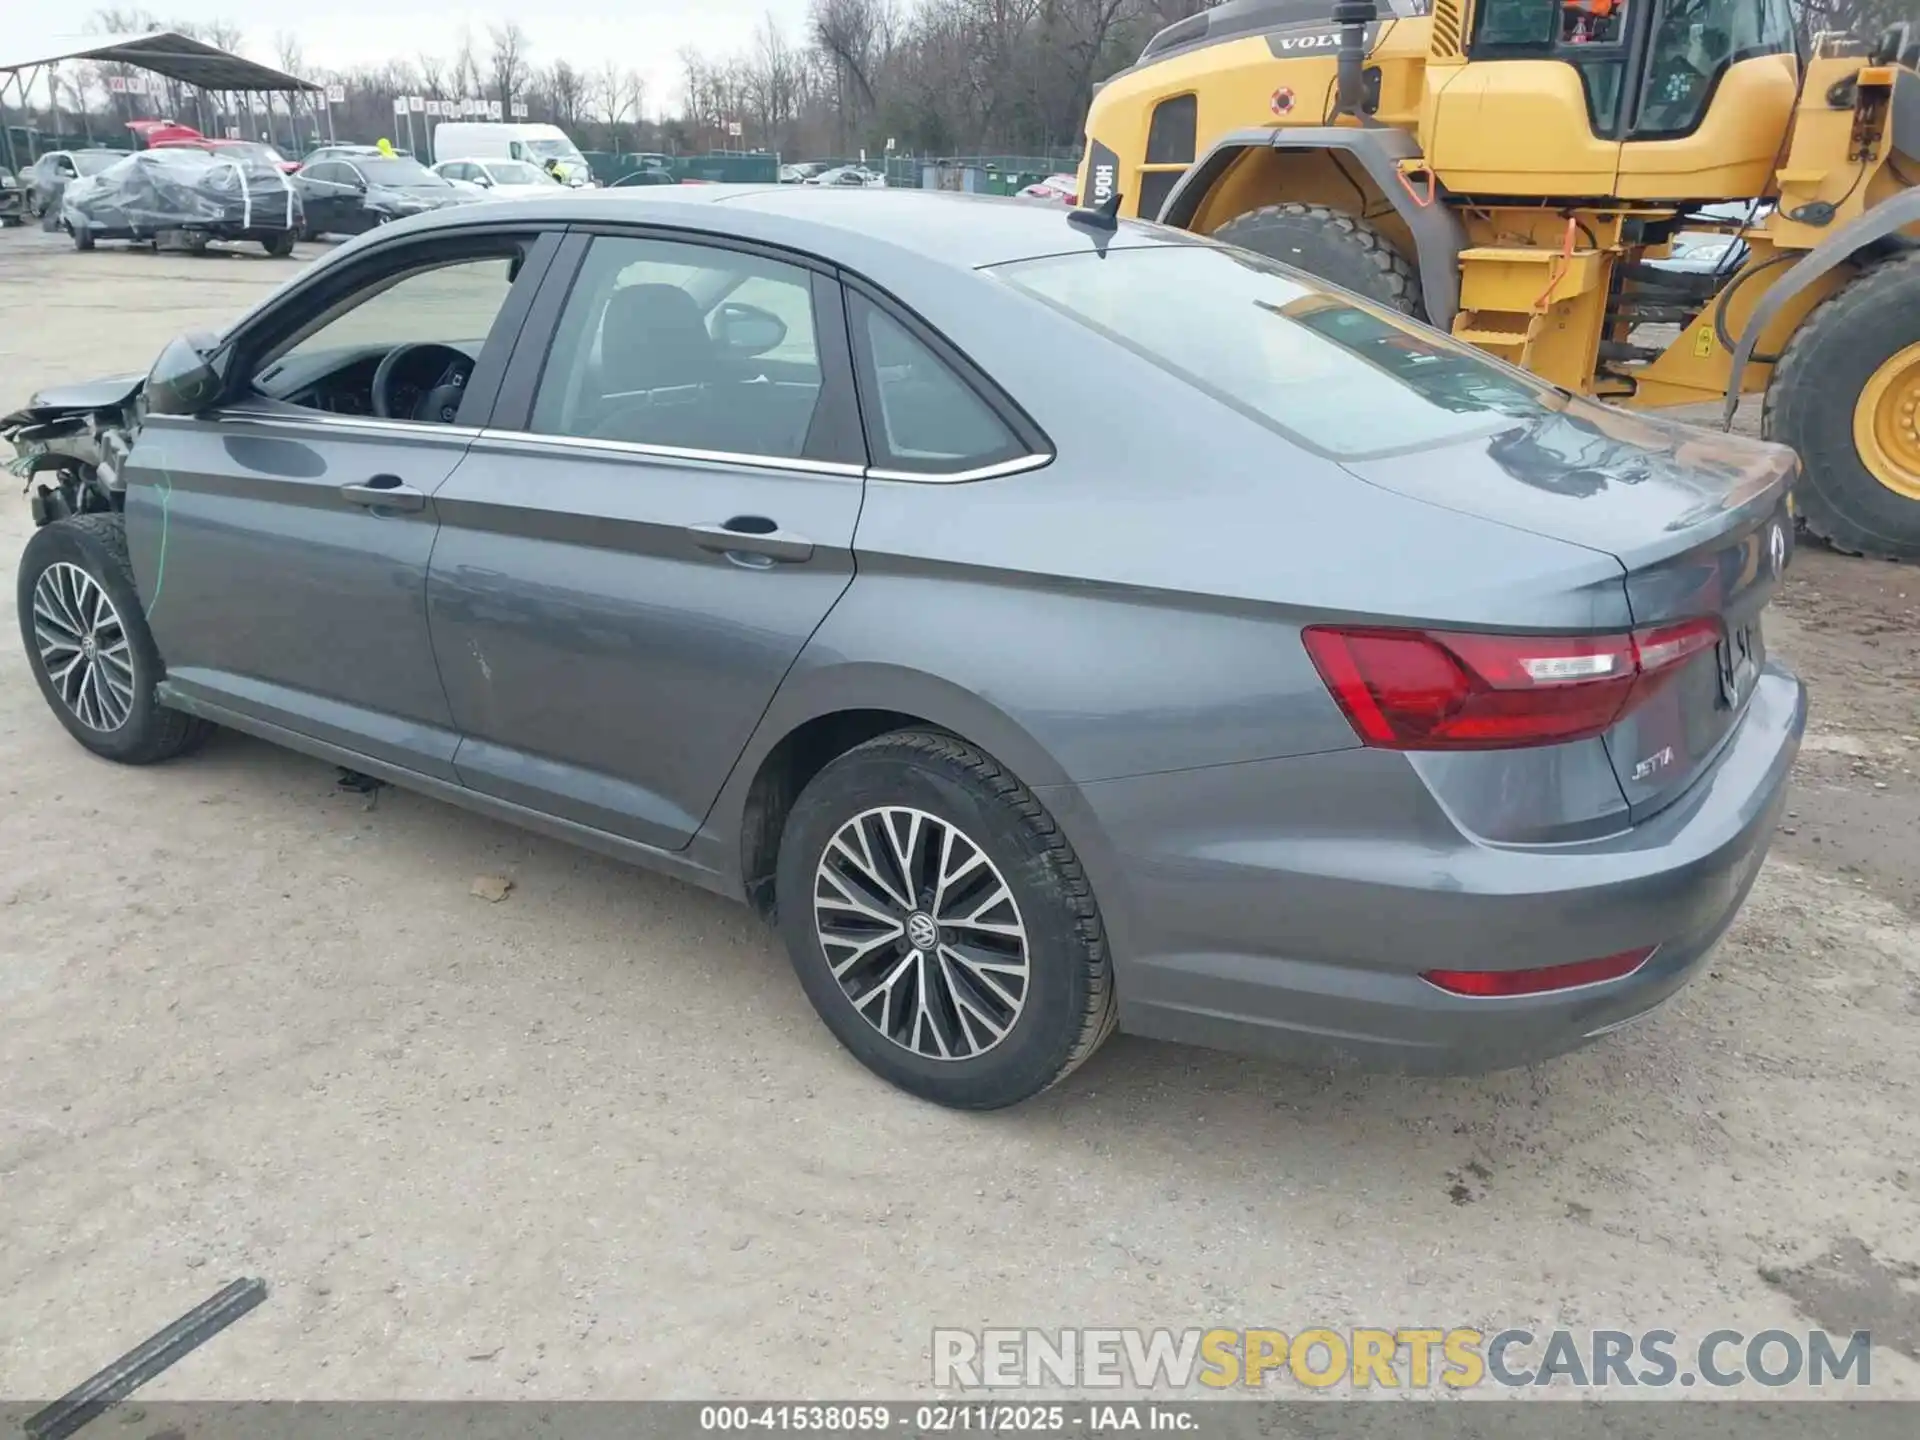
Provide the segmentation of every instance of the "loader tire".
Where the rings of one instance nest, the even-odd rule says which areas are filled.
[[[1771,377],[1763,407],[1762,434],[1795,449],[1803,463],[1794,503],[1807,531],[1842,553],[1920,563],[1920,342],[1920,251],[1874,265],[1815,307],[1787,343]]]
[[[1288,201],[1248,211],[1215,230],[1212,237],[1310,273],[1382,305],[1416,318],[1425,318],[1416,268],[1380,231],[1366,221],[1328,207]]]

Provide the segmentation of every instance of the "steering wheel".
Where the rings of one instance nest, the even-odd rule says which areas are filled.
[[[446,344],[408,342],[393,347],[382,359],[371,381],[371,404],[376,417],[417,420],[434,423],[453,423],[475,363],[464,353]],[[392,401],[394,381],[403,363],[426,352],[438,352],[448,357],[438,376],[406,414],[394,414]]]

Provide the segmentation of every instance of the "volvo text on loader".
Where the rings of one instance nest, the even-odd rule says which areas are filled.
[[[1099,87],[1088,118],[1082,201],[1207,234],[1305,269],[1437,326],[1568,389],[1638,408],[1721,401],[1729,418],[1742,393],[1764,393],[1762,430],[1802,455],[1798,505],[1810,530],[1844,551],[1920,561],[1920,183],[1920,25],[1896,25],[1874,40],[1823,35],[1799,53],[1789,0],[1382,0],[1234,0],[1163,29],[1134,64]],[[1676,234],[1701,229],[1737,236],[1715,268],[1690,272],[1661,265]]]

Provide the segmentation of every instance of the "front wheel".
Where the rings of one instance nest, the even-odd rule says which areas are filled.
[[[297,237],[294,231],[287,230],[263,239],[261,243],[267,255],[276,258],[287,258],[293,254]]]
[[[1796,449],[1804,467],[1794,496],[1807,529],[1841,552],[1920,562],[1920,340],[1920,254],[1911,254],[1876,265],[1819,304],[1789,339],[1768,383],[1763,412],[1763,433]]]
[[[90,229],[84,223],[76,226],[69,227],[75,248],[79,251],[91,251],[96,243]]]
[[[143,612],[127,553],[124,524],[120,515],[92,514],[68,517],[39,529],[26,543],[17,573],[17,612],[30,667],[45,699],[71,735],[94,754],[124,763],[143,764],[171,758],[192,748],[206,735],[207,723],[160,705],[154,695],[163,667]]]
[[[900,1088],[945,1106],[990,1110],[1017,1103],[1051,1086],[1087,1059],[1113,1029],[1116,1012],[1112,973],[1096,899],[1071,845],[1033,793],[994,760],[951,735],[918,730],[888,733],[827,764],[799,796],[784,828],[776,878],[777,920],[802,986],[825,1023],[861,1063]]]

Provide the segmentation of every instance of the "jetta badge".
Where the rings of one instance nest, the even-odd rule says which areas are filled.
[[[1775,522],[1771,527],[1768,542],[1768,555],[1772,574],[1777,577],[1783,572],[1787,557],[1787,537],[1781,524]]]

